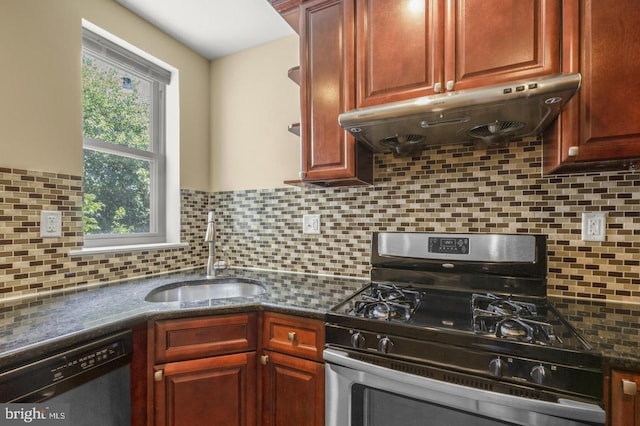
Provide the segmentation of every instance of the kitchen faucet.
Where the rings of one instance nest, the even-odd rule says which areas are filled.
[[[204,241],[209,244],[209,253],[207,263],[206,278],[212,278],[216,276],[219,271],[226,269],[227,265],[227,262],[222,262],[222,265],[216,261],[215,246],[216,238],[216,234],[214,212],[210,211],[208,214],[206,234],[205,235]]]

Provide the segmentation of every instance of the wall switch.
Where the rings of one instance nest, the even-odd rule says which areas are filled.
[[[62,223],[61,216],[61,212],[55,211],[41,211],[40,231],[40,235],[42,238],[55,237],[61,237],[61,227]]]
[[[303,233],[308,234],[320,234],[320,214],[304,214],[303,217]]]
[[[582,213],[582,241],[598,241],[602,242],[606,240],[606,212],[594,212],[588,213]]]

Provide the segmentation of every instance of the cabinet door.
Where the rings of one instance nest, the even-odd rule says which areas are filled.
[[[353,0],[320,0],[303,3],[301,7],[301,100],[302,114],[301,125],[302,151],[304,180],[314,180],[352,178],[356,175],[355,139],[339,126],[338,114],[354,108],[355,96],[353,87],[354,75],[354,38],[353,34],[354,22],[354,11]]]
[[[446,4],[445,29],[445,86],[447,90],[458,90],[560,72],[560,28],[561,6],[560,0],[448,0]]]
[[[640,374],[613,370],[611,376],[610,422],[611,426],[640,426],[640,395],[634,394],[633,389],[637,392],[640,387]]]
[[[591,1],[565,0],[563,4],[563,70],[569,72],[580,71],[583,79],[580,90],[563,111],[557,124],[545,137],[545,172],[590,171],[609,169],[626,169],[634,166],[634,160],[640,159],[640,104],[636,101],[640,96],[640,57],[637,52],[640,41],[640,17],[637,0],[603,0]]]
[[[265,351],[265,355],[268,357],[262,371],[263,389],[263,426],[324,426],[324,364],[273,352]]]
[[[243,426],[256,424],[256,371],[255,352],[252,352],[187,361],[183,361],[155,366],[155,426],[199,426],[224,425]]]
[[[356,4],[357,28],[356,62],[357,66],[357,106],[361,107],[429,95],[440,90],[433,87],[443,80],[443,13],[442,0],[358,0]]]

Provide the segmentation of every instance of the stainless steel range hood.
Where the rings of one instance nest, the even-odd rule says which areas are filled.
[[[540,134],[557,116],[563,107],[579,88],[582,75],[575,73],[518,81],[480,88],[456,91],[349,111],[339,116],[339,123],[359,140],[367,145],[375,152],[391,152],[397,156],[415,155],[428,146],[478,141],[488,146],[501,146],[513,138]]]

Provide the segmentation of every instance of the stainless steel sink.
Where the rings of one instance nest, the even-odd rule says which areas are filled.
[[[180,282],[165,285],[157,288],[148,293],[144,300],[150,302],[171,302],[175,301],[184,302],[203,300],[253,296],[262,294],[266,292],[265,286],[259,281],[246,278],[223,277]]]

